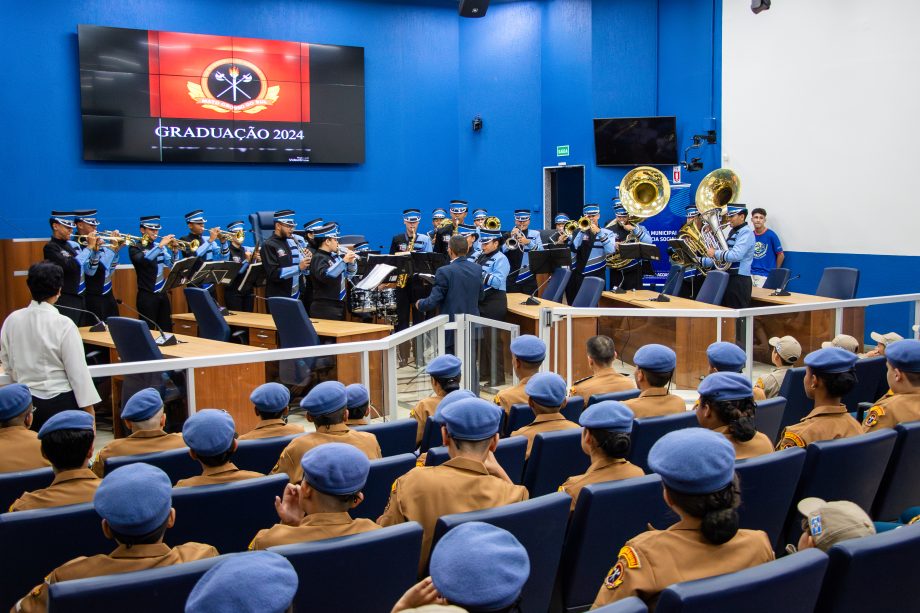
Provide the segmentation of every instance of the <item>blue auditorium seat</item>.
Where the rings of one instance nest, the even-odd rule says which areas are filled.
[[[569,396],[566,404],[560,412],[571,422],[578,423],[582,412],[584,411],[585,406],[584,399],[580,396]]]
[[[269,476],[222,484],[177,488],[173,489],[173,506],[176,511],[176,522],[173,528],[167,531],[165,541],[172,546],[191,541],[205,543],[215,547],[222,553],[245,551],[259,529],[268,528],[280,521],[274,506],[275,496],[282,496],[289,477],[285,473]]]
[[[741,505],[738,510],[741,528],[764,530],[768,534],[774,549],[781,549],[785,544],[779,542],[789,510],[799,501],[793,499],[804,464],[806,455],[805,449],[789,449],[739,461],[735,465],[741,488]]]
[[[502,434],[504,437],[510,436],[511,432],[515,431],[533,422],[535,418],[534,412],[528,404],[513,404],[509,411],[508,416],[505,422]]]
[[[494,454],[497,461],[515,484],[520,484],[524,467],[527,443],[526,437],[518,437],[500,439]],[[446,462],[449,458],[447,448],[443,446],[430,448],[426,455],[426,466],[436,466]]]
[[[729,278],[729,274],[721,271],[713,270],[708,273],[696,297],[696,301],[716,305],[720,305],[724,296],[727,286]]]
[[[887,364],[885,356],[877,356],[858,360],[854,366],[857,382],[851,392],[844,396],[842,401],[847,407],[848,411],[853,412],[857,410],[857,405],[862,402],[872,403],[880,397],[876,392],[883,381],[887,389]]]
[[[791,273],[790,269],[779,267],[773,269],[769,272],[765,281],[762,287],[766,289],[776,290],[784,286],[788,281]]]
[[[560,571],[563,605],[566,610],[578,610],[591,605],[608,571],[616,562],[619,549],[630,539],[647,530],[648,523],[662,530],[680,519],[664,502],[660,477],[656,473],[641,477],[589,485],[581,490],[572,515],[561,558]]]
[[[0,473],[0,511],[6,511],[14,501],[20,497],[23,493],[47,487],[51,484],[54,478],[54,473],[52,467],[47,467],[24,471]]]
[[[249,219],[251,230],[255,236],[255,242],[257,246],[264,240],[272,236],[274,232],[274,211],[258,211],[249,215]]]
[[[413,453],[406,453],[372,460],[367,483],[363,491],[364,495],[364,501],[349,512],[353,518],[367,518],[375,521],[383,512],[388,501],[392,485],[395,480],[415,467],[417,458]]]
[[[604,289],[605,279],[596,277],[584,277],[578,292],[572,302],[571,306],[581,308],[593,308],[597,307],[599,300]]]
[[[524,468],[523,485],[529,490],[531,498],[557,491],[559,486],[570,476],[584,473],[590,464],[590,459],[581,449],[581,429],[571,429],[559,431],[538,433],[533,442],[530,455]]]
[[[593,610],[598,613],[647,613],[648,609],[644,602],[637,597],[633,596],[619,601],[612,604],[603,606]]]
[[[825,267],[819,283],[814,295],[841,300],[847,300],[855,298],[858,288],[860,274],[859,270],[855,268],[839,267]]]
[[[214,299],[207,290],[201,288],[186,286],[184,292],[188,305],[195,317],[197,324],[199,337],[217,341],[226,342],[231,341],[231,330]]]
[[[656,441],[669,432],[689,427],[698,427],[698,422],[695,411],[686,411],[684,412],[656,417],[644,418],[635,420],[631,436],[631,445],[628,459],[632,463],[642,468],[645,472],[649,472],[647,459],[649,451]]]
[[[672,264],[667,276],[664,286],[662,288],[661,293],[670,296],[679,296],[682,286],[685,270],[683,266],[676,264]]]
[[[589,397],[587,404],[589,407],[594,404],[603,401],[613,400],[622,402],[622,401],[636,398],[640,395],[641,391],[637,389],[632,389],[615,392],[610,392],[598,394],[594,394]]]
[[[88,611],[104,612],[129,611],[133,613],[159,613],[165,611],[182,611],[188,596],[200,578],[213,566],[231,555],[224,555],[165,567],[56,583],[51,586],[49,592],[49,612],[60,613],[84,613]]]
[[[426,420],[423,430],[423,434],[419,449],[422,452],[426,452],[428,449],[442,445],[443,440],[440,427],[444,424],[434,414]]]
[[[917,562],[920,558],[920,524],[915,524],[875,535],[843,541],[835,545],[828,550],[829,564],[815,613],[899,613],[916,610],[920,602],[920,583],[916,578]]]
[[[301,301],[293,298],[273,297],[267,300],[269,311],[276,326],[279,348],[313,347],[320,344],[320,340],[311,322]],[[325,358],[308,357],[279,361],[279,377],[281,382],[290,385],[307,386],[313,378],[313,371],[330,367],[332,362]]]
[[[512,533],[526,549],[530,560],[531,573],[521,593],[521,612],[544,612],[548,610],[562,550],[571,500],[566,493],[554,493],[525,501],[490,509],[446,515],[439,518],[434,531],[433,550],[441,537],[451,529],[463,523],[474,521],[484,522],[504,529]]]
[[[786,613],[812,613],[817,602],[822,580],[828,567],[828,556],[818,549],[812,548],[765,564],[732,573],[672,585],[661,593],[656,609],[657,613],[727,613],[731,612],[758,613],[772,613],[779,611]]]
[[[777,396],[773,398],[756,402],[755,419],[755,426],[758,432],[765,434],[775,445],[778,438],[785,409],[787,402],[785,398],[781,396]]]
[[[390,421],[352,427],[359,431],[369,432],[375,435],[380,446],[383,457],[413,452],[416,447],[415,443],[417,428],[417,422],[411,418]]]
[[[388,613],[404,592],[416,583],[423,531],[418,522],[407,523],[334,539],[273,547],[268,550],[287,557],[294,567],[300,580],[293,606],[293,611],[334,611],[338,613]]]
[[[105,459],[104,468],[104,474],[108,474],[119,467],[138,462],[143,462],[158,467],[166,473],[174,485],[180,480],[202,474],[202,468],[199,462],[191,458],[188,447],[178,449],[152,453],[113,457]]]
[[[107,319],[106,323],[121,362],[134,362],[162,360],[163,356],[159,347],[154,340],[147,323],[137,319],[113,316]],[[183,378],[177,374],[174,382],[169,372],[165,370],[161,372],[152,372],[124,375],[122,380],[121,395],[121,406],[138,391],[150,387],[157,389],[165,402],[176,400],[183,396]]]
[[[282,452],[292,440],[303,434],[292,435],[260,439],[242,440],[238,442],[238,447],[230,460],[241,470],[249,470],[267,474],[271,471],[278,461]]]
[[[920,421],[897,424],[895,428],[897,439],[873,505],[872,518],[883,521],[895,519],[906,508],[920,505]]]
[[[777,395],[786,398],[786,406],[783,413],[780,431],[787,426],[797,423],[811,412],[814,407],[814,401],[805,395],[804,382],[806,368],[803,366],[787,370]]]
[[[552,302],[561,302],[565,290],[571,276],[571,268],[557,268],[551,276],[545,287],[541,298]]]

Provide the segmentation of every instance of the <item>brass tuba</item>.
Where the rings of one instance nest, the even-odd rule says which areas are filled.
[[[732,169],[722,168],[713,171],[706,175],[699,185],[695,197],[695,202],[703,223],[703,229],[699,232],[702,246],[698,240],[688,244],[698,258],[708,257],[705,249],[710,247],[716,250],[728,251],[722,219],[726,206],[737,201],[740,194],[741,184],[739,176]],[[731,267],[729,262],[715,263],[715,268],[724,271]]]
[[[670,198],[670,185],[664,173],[650,166],[640,166],[627,173],[622,180],[619,187],[621,205],[629,212],[629,223],[634,225],[659,213],[667,204]],[[622,258],[618,251],[606,258],[607,267],[615,269],[621,269],[631,265],[634,260]],[[628,243],[637,241],[634,235],[630,235],[624,242]]]

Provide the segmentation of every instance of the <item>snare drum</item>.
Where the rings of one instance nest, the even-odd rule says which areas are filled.
[[[376,309],[374,298],[374,292],[368,290],[364,290],[352,288],[349,297],[349,311],[355,314],[365,314],[374,313]]]
[[[378,314],[393,313],[397,310],[397,288],[387,288],[385,289],[378,289],[375,293],[375,303]]]

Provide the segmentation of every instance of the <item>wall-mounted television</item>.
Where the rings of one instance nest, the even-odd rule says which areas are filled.
[[[355,47],[84,25],[79,25],[78,34],[84,159],[98,161],[195,163],[208,162],[249,163],[363,163],[365,158],[364,48]]]
[[[597,166],[675,165],[678,163],[676,128],[676,116],[660,116],[656,117],[594,118],[594,127],[596,162]]]

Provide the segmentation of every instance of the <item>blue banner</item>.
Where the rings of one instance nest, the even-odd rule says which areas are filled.
[[[689,183],[671,184],[671,196],[667,206],[658,214],[646,220],[643,225],[650,234],[655,245],[659,247],[662,256],[660,260],[652,263],[655,273],[654,275],[646,275],[642,281],[647,285],[664,284],[670,269],[671,263],[668,257],[668,241],[676,238],[678,231],[686,221],[685,208],[694,201],[694,193]]]

